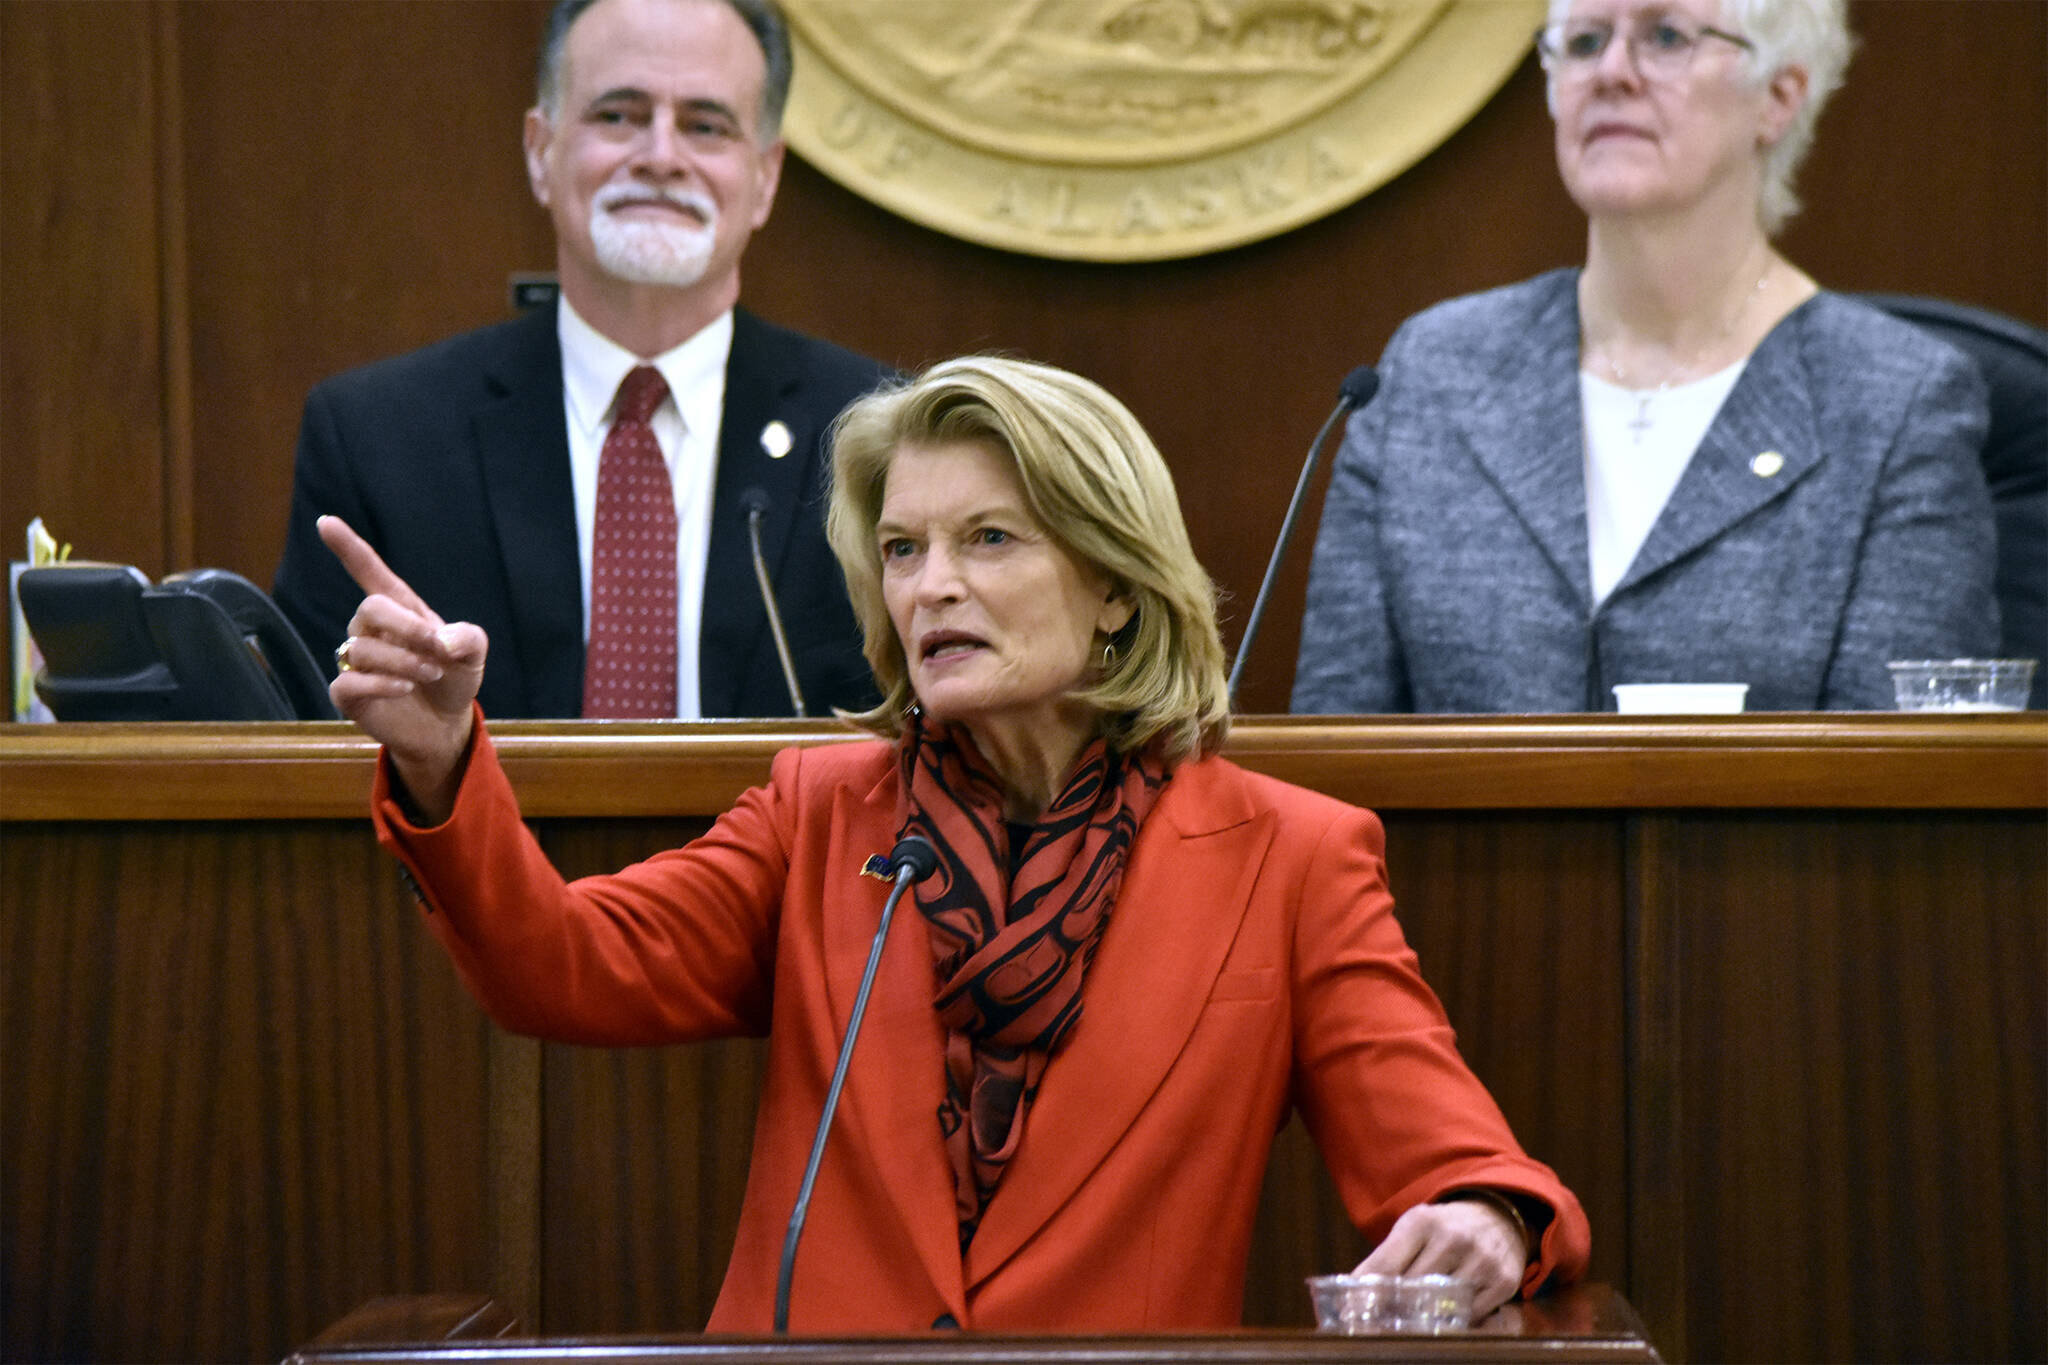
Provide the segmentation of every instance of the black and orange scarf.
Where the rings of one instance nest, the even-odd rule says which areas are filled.
[[[1001,783],[964,733],[912,713],[902,740],[903,834],[921,834],[939,853],[938,873],[916,886],[917,905],[928,923],[938,982],[935,1003],[946,1029],[946,1090],[937,1116],[954,1174],[961,1246],[964,1253],[1020,1139],[1046,1063],[1071,1033],[1081,1013],[1083,982],[1114,901],[1137,830],[1168,779],[1166,765],[1150,752],[1118,756],[1099,738],[1083,752],[1063,789],[1013,850]]]

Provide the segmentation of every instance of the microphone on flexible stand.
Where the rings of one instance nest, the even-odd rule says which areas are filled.
[[[797,1250],[827,1138],[860,1029],[886,937],[897,904],[911,884],[923,881],[938,869],[938,855],[930,841],[911,834],[900,840],[891,851],[887,865],[893,884],[884,905],[827,1092],[806,1167],[788,1225],[775,1294],[773,1329],[779,1336],[787,1333],[790,1294]]]
[[[1323,446],[1334,427],[1348,413],[1369,403],[1379,387],[1379,376],[1372,366],[1361,366],[1351,371],[1341,383],[1338,402],[1313,440],[1289,504],[1280,533],[1252,607],[1227,681],[1227,697],[1234,703],[1241,677],[1282,563],[1293,536],[1298,515],[1316,471]]]
[[[753,569],[788,693],[796,716],[801,718],[807,715],[787,635],[784,629],[761,544],[760,522],[771,504],[770,495],[757,485],[743,490],[739,500],[746,513]]]

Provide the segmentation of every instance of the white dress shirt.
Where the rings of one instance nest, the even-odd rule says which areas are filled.
[[[726,312],[683,343],[653,358],[639,358],[595,330],[562,298],[558,310],[558,330],[563,362],[564,396],[579,551],[584,641],[588,644],[592,579],[594,525],[600,455],[613,418],[616,394],[627,373],[643,363],[657,368],[669,386],[669,394],[649,420],[671,477],[677,525],[677,716],[686,719],[700,718],[699,635],[727,366],[733,331],[732,313]]]

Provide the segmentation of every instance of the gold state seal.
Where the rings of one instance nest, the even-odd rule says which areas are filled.
[[[1164,259],[1210,252],[1283,232],[1349,203],[1413,164],[1472,116],[1527,54],[1543,0],[784,0],[799,55],[785,131],[794,150],[851,190],[916,222],[987,245],[1047,256],[1107,261]]]

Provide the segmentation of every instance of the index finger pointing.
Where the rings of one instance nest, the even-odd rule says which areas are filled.
[[[381,594],[431,620],[437,630],[443,623],[439,616],[397,575],[383,561],[374,548],[340,518],[324,514],[316,520],[316,528],[321,539],[367,596]]]

